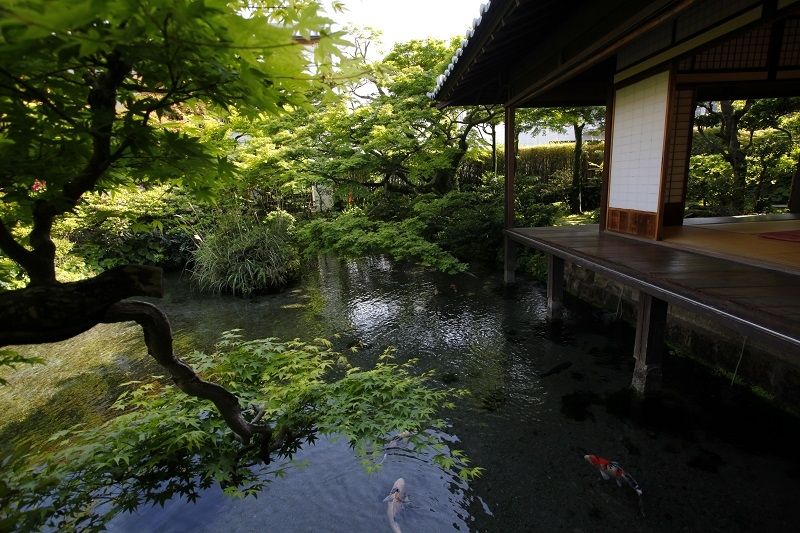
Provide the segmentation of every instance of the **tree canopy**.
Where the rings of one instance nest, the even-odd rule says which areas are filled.
[[[398,43],[382,60],[369,61],[364,50],[370,43],[359,39],[346,50],[348,75],[335,82],[335,98],[317,98],[318,108],[282,117],[271,117],[259,124],[252,124],[248,131],[250,138],[243,148],[240,160],[254,183],[268,183],[274,186],[306,186],[316,182],[411,193],[418,192],[445,193],[455,188],[456,171],[468,149],[477,139],[478,127],[499,115],[499,110],[491,107],[435,109],[426,94],[435,85],[435,78],[452,56],[454,45],[432,39]]]

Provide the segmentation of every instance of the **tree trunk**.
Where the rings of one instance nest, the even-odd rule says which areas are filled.
[[[455,186],[455,179],[456,173],[461,162],[466,154],[468,147],[467,137],[468,131],[461,134],[458,141],[458,146],[451,156],[447,166],[436,171],[432,179],[428,184],[429,189],[438,194],[443,195],[453,190]]]
[[[148,352],[169,374],[176,386],[186,394],[213,402],[228,425],[243,442],[248,443],[255,432],[269,435],[266,426],[256,428],[243,418],[238,398],[222,386],[202,380],[190,367],[174,355],[171,327],[167,318],[157,307],[146,302],[128,301],[117,303],[109,307],[100,321],[104,323],[135,322],[142,327]]]
[[[212,401],[237,437],[246,443],[257,433],[269,449],[270,431],[266,426],[248,422],[243,418],[237,397],[219,385],[204,381],[197,376],[192,369],[173,354],[171,328],[165,315],[157,307],[144,302],[120,301],[133,296],[163,297],[162,269],[150,266],[129,265],[114,268],[90,279],[68,283],[54,283],[46,285],[31,285],[22,289],[0,293],[0,346],[52,342],[68,339],[86,331],[100,323],[135,321],[142,326],[150,355],[169,372],[176,385],[187,394]]]
[[[130,265],[113,268],[91,279],[68,283],[55,283],[47,285],[31,285],[22,289],[0,293],[0,346],[15,344],[31,344],[64,340],[84,332],[99,323],[109,307],[123,299],[133,296],[150,296],[159,297],[163,294],[162,283],[162,270],[157,267]]]
[[[793,177],[790,192],[788,203],[788,209],[790,213],[800,213],[800,160],[798,160]]]
[[[496,180],[498,171],[497,144],[496,139],[496,124],[492,123],[491,126],[492,149],[492,153],[493,173]]]
[[[747,166],[746,155],[742,149],[738,135],[738,122],[742,115],[736,113],[730,100],[720,101],[722,118],[721,133],[727,148],[726,158],[732,168],[733,180],[730,207],[733,214],[743,214],[746,206],[746,185]]]
[[[572,181],[570,190],[568,195],[570,212],[573,214],[580,214],[582,211],[581,198],[582,200],[582,158],[583,154],[582,149],[582,134],[585,124],[573,124],[573,128],[575,137],[575,144],[572,173]]]

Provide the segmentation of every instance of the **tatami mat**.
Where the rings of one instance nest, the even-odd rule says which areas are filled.
[[[800,230],[800,220],[788,220],[784,221],[774,221],[710,224],[664,228],[664,244],[721,257],[727,257],[758,266],[765,266],[800,274],[800,242],[794,242],[762,238],[758,233]]]

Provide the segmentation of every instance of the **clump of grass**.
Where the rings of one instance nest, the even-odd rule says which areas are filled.
[[[251,213],[234,212],[223,213],[206,226],[203,236],[197,236],[198,246],[194,253],[193,278],[202,290],[219,293],[226,292],[245,296],[255,293],[280,289],[296,277],[299,271],[299,254],[294,234],[294,218],[285,211],[273,211],[263,218]]]

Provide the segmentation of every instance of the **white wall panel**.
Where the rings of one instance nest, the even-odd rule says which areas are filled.
[[[665,128],[667,117],[667,102],[669,87],[669,72],[664,72],[618,90],[617,89],[614,108],[609,193],[609,207],[651,212],[657,212],[660,189]]]

